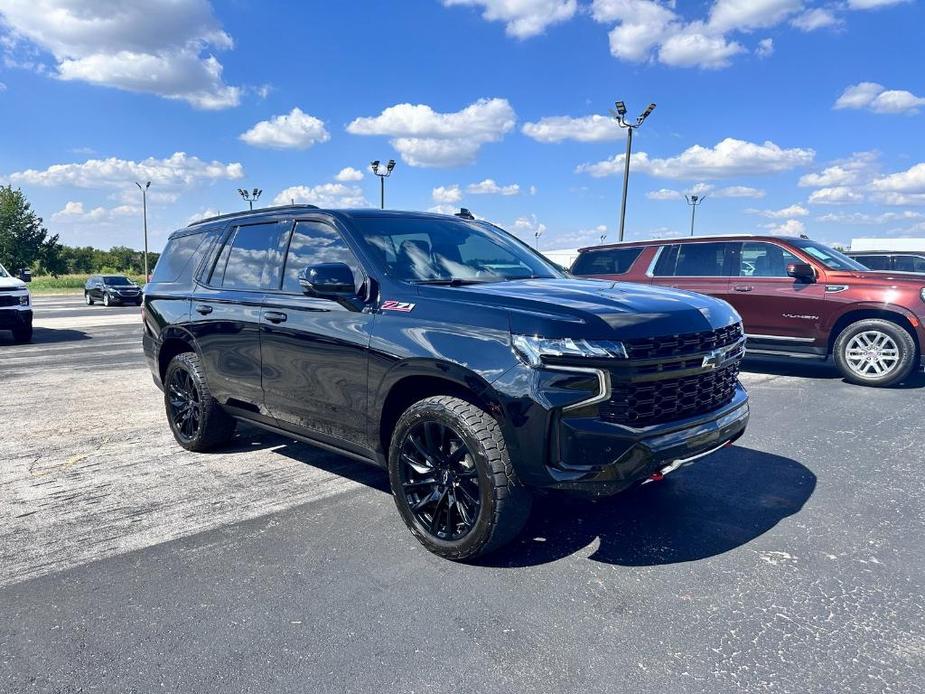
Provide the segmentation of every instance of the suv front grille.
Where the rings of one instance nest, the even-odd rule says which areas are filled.
[[[672,357],[676,357],[706,352],[733,344],[742,337],[742,327],[740,322],[714,331],[665,336],[623,341],[629,359],[633,360]]]
[[[4,295],[0,297],[0,306],[14,306],[19,305],[19,296]]]
[[[687,418],[709,413],[729,403],[734,397],[739,367],[738,361],[721,368],[695,375],[680,378],[634,382],[612,382],[611,398],[600,405],[600,416],[604,421],[638,428]]]

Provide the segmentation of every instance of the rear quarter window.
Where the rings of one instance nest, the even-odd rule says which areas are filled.
[[[580,254],[573,264],[571,272],[576,275],[623,274],[627,272],[642,252],[642,246],[633,248],[611,249],[596,251],[588,251]]]
[[[152,283],[161,282],[174,283],[184,279],[190,279],[200,256],[199,250],[206,246],[205,241],[209,238],[214,236],[216,232],[209,233],[205,230],[200,232],[173,238],[169,240],[154,269],[151,279]]]

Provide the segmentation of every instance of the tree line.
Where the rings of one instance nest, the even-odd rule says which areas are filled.
[[[0,186],[0,263],[15,275],[22,269],[29,269],[36,275],[86,274],[109,272],[139,275],[144,273],[144,253],[124,246],[116,246],[108,250],[97,249],[90,246],[78,247],[67,246],[59,243],[57,234],[51,235],[44,226],[42,218],[37,215],[21,191],[8,186]],[[149,269],[153,267],[159,257],[159,253],[148,253]]]

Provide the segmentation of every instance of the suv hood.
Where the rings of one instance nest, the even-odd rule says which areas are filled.
[[[547,337],[582,337],[592,339],[605,339],[662,336],[715,330],[740,320],[738,314],[724,301],[691,292],[632,283],[577,279],[537,279],[498,282],[450,287],[420,286],[420,295],[472,304],[475,311],[478,306],[509,309],[512,333],[535,334]]]
[[[11,288],[18,289],[26,289],[28,288],[26,284],[17,278],[11,277],[0,277],[0,288],[4,288],[7,289]]]

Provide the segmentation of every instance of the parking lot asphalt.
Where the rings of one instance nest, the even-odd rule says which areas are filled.
[[[174,443],[142,357],[138,308],[83,307],[80,297],[35,299],[36,335],[31,345],[15,345],[0,332],[0,658],[0,691],[349,692],[566,692],[910,692],[925,678],[925,580],[923,445],[925,376],[890,390],[846,385],[829,366],[749,362],[742,379],[753,397],[750,429],[736,445],[631,493],[595,501],[555,494],[542,497],[521,540],[475,565],[452,564],[429,554],[409,535],[393,506],[384,472],[245,426],[229,448],[210,454],[189,454]]]

